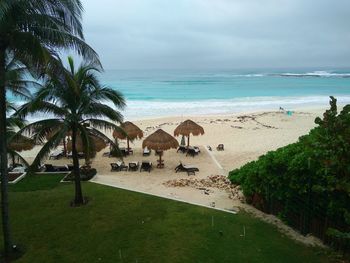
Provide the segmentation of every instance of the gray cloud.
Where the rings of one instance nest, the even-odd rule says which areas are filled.
[[[350,20],[350,0],[320,0],[316,1],[300,0],[180,0],[173,1],[155,0],[83,0],[85,10],[84,19],[84,29],[87,42],[94,47],[100,55],[102,62],[107,69],[166,68],[223,68],[296,67],[343,67],[350,66],[350,32],[348,28]]]

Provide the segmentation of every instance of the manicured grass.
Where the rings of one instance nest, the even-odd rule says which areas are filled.
[[[66,174],[51,174],[47,173],[49,174],[38,174],[28,175],[23,179],[17,183],[12,185],[9,185],[9,191],[16,192],[25,192],[29,191],[46,190],[56,187]]]
[[[16,242],[25,247],[26,253],[17,262],[137,262],[268,262],[329,262],[324,252],[292,241],[276,230],[274,226],[267,224],[244,213],[240,213],[236,215],[146,195],[89,183],[83,183],[84,193],[91,199],[87,206],[72,208],[68,205],[73,196],[73,183],[57,184],[53,187],[52,177],[46,181],[39,176],[25,178],[22,186],[18,185],[10,188],[17,191],[10,193],[12,228]],[[33,187],[35,185],[41,185],[43,190]],[[244,226],[246,235],[242,236]],[[26,191],[31,188],[37,191]],[[23,186],[27,183],[33,186]]]

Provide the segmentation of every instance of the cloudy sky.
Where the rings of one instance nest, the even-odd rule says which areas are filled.
[[[82,0],[85,10],[83,23],[87,42],[98,52],[106,69],[198,69],[206,68],[213,69],[256,68],[323,67],[350,67],[350,0],[182,0]]]

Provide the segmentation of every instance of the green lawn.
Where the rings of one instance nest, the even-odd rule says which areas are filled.
[[[329,262],[323,251],[307,247],[295,242],[278,232],[274,226],[267,224],[244,213],[240,213],[236,215],[146,195],[89,183],[83,183],[84,193],[90,197],[90,202],[85,207],[71,208],[69,202],[73,196],[73,183],[58,183],[63,176],[50,175],[27,177],[20,184],[10,186],[11,215],[14,237],[17,243],[25,247],[26,253],[18,262],[131,262],[261,262]],[[247,235],[243,238],[243,227]],[[212,227],[212,216],[215,220]],[[0,236],[0,246],[3,243]]]

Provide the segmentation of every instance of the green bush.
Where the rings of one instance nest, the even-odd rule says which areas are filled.
[[[258,159],[230,172],[229,177],[232,183],[241,185],[243,192],[249,203],[264,211],[278,214],[288,222],[297,228],[303,233],[313,232],[325,240],[327,228],[332,227],[345,233],[350,231],[350,223],[346,218],[350,211],[350,105],[345,106],[342,111],[338,113],[335,99],[331,96],[330,109],[325,112],[322,119],[316,118],[315,123],[319,125],[308,134],[299,138],[298,142],[289,145],[267,153]],[[315,225],[322,226],[322,231],[316,229]]]
[[[97,174],[97,170],[95,168],[91,168],[89,169],[80,169],[80,177],[82,181],[87,181],[91,179]],[[75,175],[74,176],[74,171],[73,171],[67,175],[64,179],[64,181],[74,181]]]

